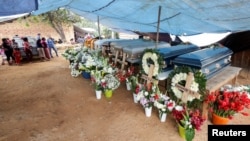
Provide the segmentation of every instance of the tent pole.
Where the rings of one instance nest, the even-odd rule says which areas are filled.
[[[161,6],[159,6],[158,15],[157,29],[156,43],[155,49],[156,48],[157,48],[159,40],[159,30],[160,22],[161,10]]]
[[[98,25],[98,31],[99,39],[101,39],[100,31],[100,27],[99,16],[97,17]]]

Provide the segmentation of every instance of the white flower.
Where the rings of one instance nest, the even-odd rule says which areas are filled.
[[[177,88],[176,87],[175,85],[182,81],[187,79],[187,73],[181,73],[183,72],[176,74],[175,74],[172,79],[171,82],[171,88],[176,97],[180,99],[182,96],[183,92],[181,91]],[[191,82],[190,90],[194,92],[198,92],[199,90],[199,84],[197,83],[193,80],[192,84]],[[192,100],[196,98],[191,95],[188,95],[188,101],[192,101]]]
[[[142,58],[142,67],[145,73],[148,74],[149,72],[149,67],[147,61],[147,59],[151,58],[151,59],[154,63],[154,67],[153,76],[154,76],[158,75],[159,71],[159,68],[158,57],[156,53],[148,52],[144,53],[144,54]]]
[[[113,70],[110,66],[107,71],[109,73],[113,73]]]
[[[141,91],[137,94],[136,99],[138,101],[145,96],[143,96],[143,91]]]
[[[197,83],[193,81],[190,87],[190,91],[191,90],[195,92],[198,92],[199,88],[197,87],[199,87],[198,83]]]
[[[183,107],[179,105],[177,105],[176,107],[175,105],[175,110],[180,111],[184,110],[183,109]]]

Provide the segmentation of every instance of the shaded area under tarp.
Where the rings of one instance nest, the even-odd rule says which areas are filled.
[[[147,36],[151,39],[155,41],[157,40],[157,33],[155,32],[147,32],[149,33],[141,32],[134,32],[140,36]],[[159,36],[158,41],[164,41],[170,43],[171,43],[171,38],[169,34],[167,33],[159,33]]]
[[[234,53],[242,51],[249,49],[250,49],[250,31],[243,31],[245,32],[241,32],[233,33],[229,35],[220,41],[218,42],[221,44],[231,49]]]

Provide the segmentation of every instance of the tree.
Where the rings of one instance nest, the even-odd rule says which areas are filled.
[[[65,42],[66,40],[65,34],[63,28],[65,26],[72,26],[73,24],[74,23],[82,21],[80,17],[65,9],[56,9],[58,10],[48,12],[44,14],[39,15],[40,19],[42,19],[42,21],[47,22],[53,27],[60,36],[63,41]]]

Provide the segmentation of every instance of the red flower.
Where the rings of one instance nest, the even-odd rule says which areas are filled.
[[[177,122],[185,128],[189,128],[188,122],[191,122],[192,128],[198,130],[200,130],[203,123],[204,123],[205,119],[206,118],[203,118],[200,111],[198,110],[188,110],[187,108],[183,107],[183,109],[178,109],[174,108],[172,112],[173,116]],[[177,105],[176,107],[178,107]]]
[[[154,99],[157,100],[160,98],[158,94],[155,94]]]
[[[246,108],[250,108],[250,100],[247,93],[246,92],[222,91],[215,91],[217,92],[213,92],[208,95],[205,101],[208,103],[210,111],[212,111],[216,114],[220,116],[225,117],[232,118],[234,114],[240,112]],[[249,114],[244,113],[243,115],[247,116]]]

